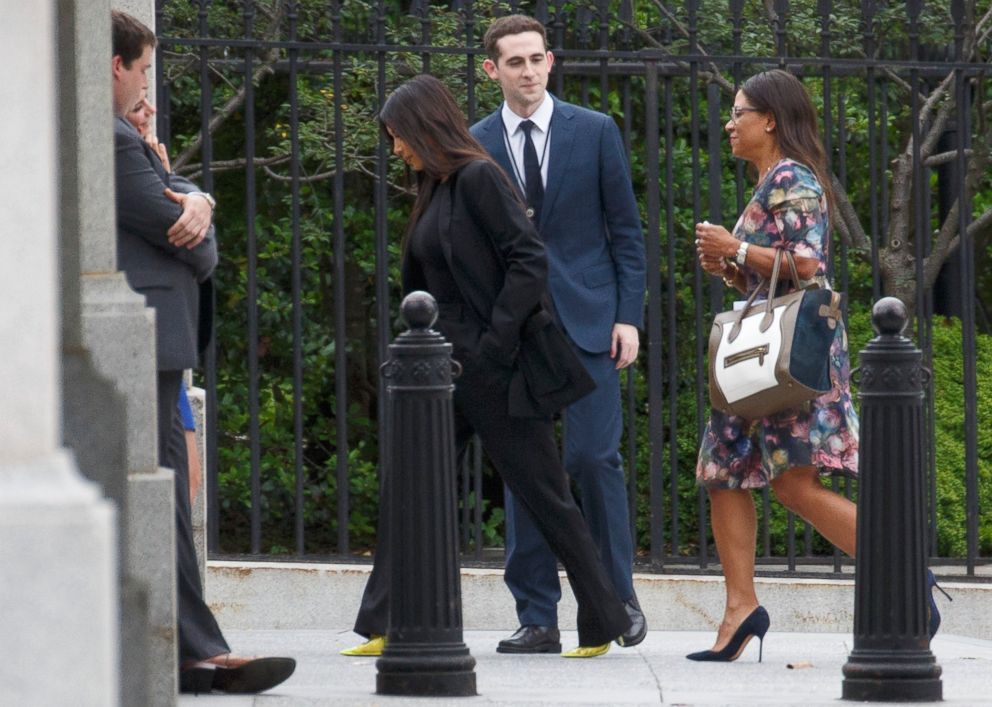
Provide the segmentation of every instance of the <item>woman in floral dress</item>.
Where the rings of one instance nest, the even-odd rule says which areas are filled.
[[[786,410],[763,419],[747,420],[713,410],[703,436],[696,469],[697,482],[709,491],[712,528],[726,582],[726,606],[713,649],[687,655],[691,660],[735,660],[753,636],[762,640],[770,622],[767,612],[759,604],[753,584],[757,520],[752,490],[771,486],[776,497],[790,510],[803,518],[843,551],[854,556],[856,508],[853,502],[825,488],[819,477],[839,473],[855,476],[858,469],[858,418],[851,401],[846,330],[840,325],[831,349],[831,390],[804,408]],[[724,227],[701,222],[694,229],[700,266],[708,273],[722,277],[728,285],[745,294],[770,275],[777,248],[792,251],[801,280],[815,279],[825,288],[829,238],[830,182],[813,106],[802,84],[788,72],[773,70],[751,77],[738,92],[726,127],[734,156],[750,163],[757,170],[758,182],[753,195],[731,234]]]

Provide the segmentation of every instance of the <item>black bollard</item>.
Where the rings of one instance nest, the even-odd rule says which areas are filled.
[[[843,699],[866,701],[936,701],[942,699],[941,669],[930,650],[927,617],[927,555],[923,460],[923,387],[929,374],[922,367],[922,356],[911,340],[901,336],[907,322],[907,307],[895,297],[880,299],[873,308],[873,324],[877,334],[860,353],[861,436],[854,622],[854,646],[843,669]]]
[[[476,694],[475,662],[463,640],[457,530],[454,426],[451,345],[431,327],[437,318],[437,304],[427,292],[412,292],[403,300],[400,311],[410,330],[401,334],[389,347],[389,358],[381,372],[387,383],[389,444],[386,492],[390,562],[390,620],[384,653],[377,661],[377,694],[443,696],[471,696]]]

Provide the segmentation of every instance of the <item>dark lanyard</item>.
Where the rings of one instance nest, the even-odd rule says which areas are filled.
[[[522,193],[526,194],[526,184],[519,167],[518,167],[510,141],[507,128],[501,116],[501,122],[505,144],[514,174]],[[550,140],[550,124],[546,136],[538,166],[539,172],[543,174],[543,166]]]

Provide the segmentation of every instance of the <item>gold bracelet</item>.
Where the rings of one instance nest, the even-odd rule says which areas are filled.
[[[736,287],[735,282],[738,275],[740,271],[738,267],[733,263],[728,263],[733,272],[729,277],[724,275],[722,279],[727,287],[734,288]]]

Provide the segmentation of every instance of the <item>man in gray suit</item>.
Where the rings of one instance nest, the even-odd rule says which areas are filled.
[[[214,200],[189,181],[167,171],[155,151],[124,117],[143,97],[156,39],[150,29],[127,13],[112,12],[114,126],[118,236],[118,263],[132,288],[144,296],[156,313],[157,393],[159,461],[162,466],[174,468],[176,481],[177,605],[181,691],[254,693],[266,690],[286,680],[296,668],[292,658],[245,658],[233,656],[204,598],[193,542],[190,514],[187,450],[177,405],[183,369],[195,367],[199,353],[209,340],[212,293],[210,277],[219,260],[212,222]]]

